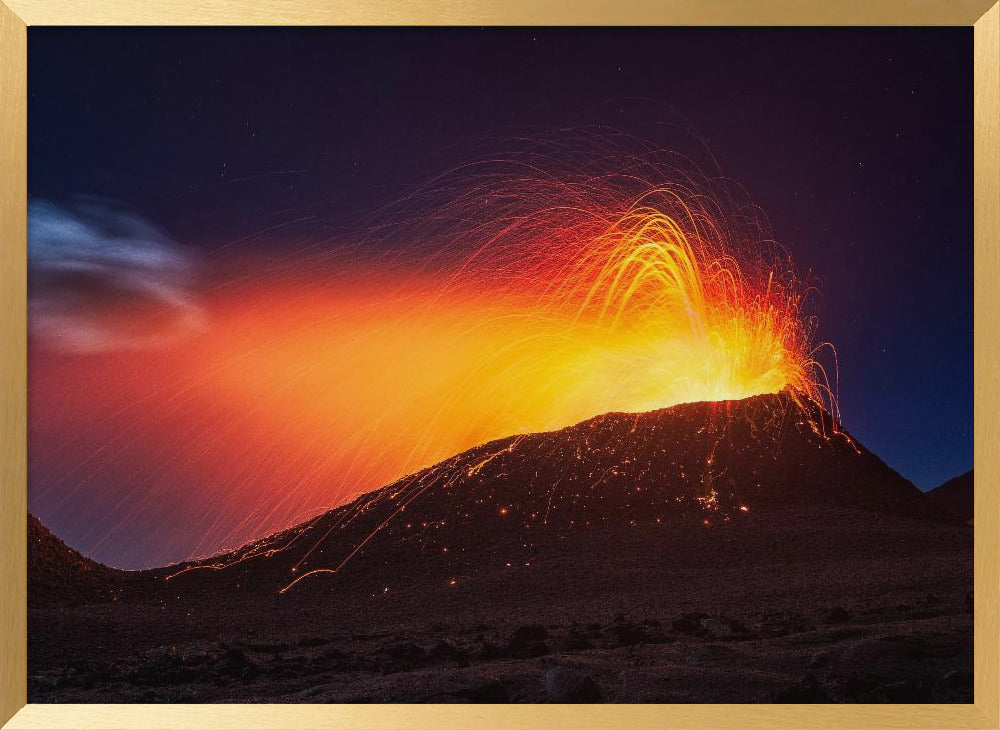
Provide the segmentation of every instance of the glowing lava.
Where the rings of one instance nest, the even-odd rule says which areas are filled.
[[[133,552],[141,540],[170,542],[157,562],[210,553],[257,538],[476,445],[507,435],[557,429],[609,411],[641,412],[691,401],[738,399],[793,388],[834,408],[826,375],[814,357],[811,320],[802,314],[806,290],[756,218],[710,182],[682,173],[670,184],[671,169],[614,156],[599,163],[541,167],[538,159],[503,160],[500,171],[473,169],[447,175],[372,218],[359,242],[334,244],[318,254],[273,263],[217,258],[230,273],[203,296],[208,330],[157,353],[123,352],[91,357],[38,355],[33,362],[33,469],[38,482],[72,511],[73,495],[104,483],[135,485],[125,494],[110,495],[106,521],[90,528],[97,546],[129,527],[136,535],[119,537]],[[195,538],[168,531],[161,524],[187,524]],[[85,392],[59,385],[87,380]],[[101,427],[79,430],[84,419]]]
[[[657,187],[630,198],[562,205],[553,202],[532,211],[492,211],[505,225],[481,232],[467,220],[479,211],[466,211],[454,229],[443,232],[416,227],[405,248],[429,251],[419,267],[384,254],[359,271],[347,264],[321,283],[307,279],[283,288],[294,293],[289,303],[246,309],[246,294],[237,295],[225,342],[220,342],[219,389],[266,405],[271,416],[281,413],[307,435],[337,432],[337,442],[323,441],[323,449],[342,447],[358,455],[362,469],[387,456],[395,463],[382,477],[397,477],[485,441],[512,434],[557,429],[605,412],[642,412],[686,402],[731,400],[780,391],[787,386],[821,401],[832,401],[825,373],[813,357],[808,322],[802,312],[804,291],[782,258],[768,255],[763,241],[738,239],[747,231],[731,230],[676,189]],[[521,191],[511,199],[523,203],[531,194]],[[263,343],[250,354],[241,343]],[[378,485],[361,477],[365,489]]]

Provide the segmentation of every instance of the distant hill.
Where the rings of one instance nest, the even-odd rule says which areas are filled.
[[[928,501],[941,509],[958,516],[969,523],[973,523],[974,511],[974,469],[954,478],[927,493]]]
[[[55,536],[34,515],[28,514],[27,541],[28,605],[43,605],[55,602],[83,603],[108,600],[122,584],[126,574],[92,561],[69,547],[61,540]]]

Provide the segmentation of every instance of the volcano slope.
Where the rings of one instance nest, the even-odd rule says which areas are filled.
[[[972,529],[928,503],[923,494],[839,428],[820,406],[788,391],[739,401],[688,404],[645,414],[607,414],[556,432],[511,437],[479,446],[281,533],[209,560],[126,574],[102,568],[100,587],[61,596],[31,571],[29,611],[29,700],[89,702],[171,701],[360,702],[368,701],[869,702],[972,701]],[[75,575],[76,567],[62,565],[44,574]]]

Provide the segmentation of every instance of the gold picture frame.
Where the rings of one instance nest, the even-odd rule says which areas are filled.
[[[0,0],[0,392],[0,727],[15,729],[40,728],[467,728],[590,727],[677,728],[728,727],[755,728],[1000,728],[1000,497],[996,443],[1000,442],[1000,415],[995,405],[1000,394],[1000,295],[1000,36],[1000,4],[992,0],[838,0],[828,3],[793,0],[630,0],[619,4],[600,0],[533,2],[529,0],[381,0],[364,4],[340,0],[162,0],[152,3],[141,0]],[[26,705],[26,105],[27,25],[147,25],[773,25],[974,25],[975,101],[975,462],[978,484],[975,499],[975,705],[655,705],[609,706],[209,705]]]

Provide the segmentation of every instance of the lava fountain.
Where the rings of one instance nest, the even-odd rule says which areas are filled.
[[[703,175],[682,159],[639,145],[626,149],[606,140],[587,152],[563,140],[517,140],[515,151],[448,171],[370,216],[336,240],[276,262],[235,257],[232,247],[215,261],[227,274],[203,295],[208,330],[157,354],[119,352],[104,359],[35,360],[33,399],[35,453],[67,455],[34,462],[36,481],[57,492],[57,503],[72,511],[74,494],[103,483],[139,484],[124,495],[111,495],[107,522],[88,527],[96,545],[114,537],[135,550],[135,540],[170,542],[174,559],[207,554],[275,531],[478,444],[509,435],[560,428],[606,412],[640,412],[692,401],[739,399],[784,389],[823,402],[836,415],[830,379],[818,361],[814,320],[805,313],[811,288],[796,277],[788,254],[773,243],[758,212],[733,185]],[[183,544],[156,526],[186,523],[197,538]],[[80,381],[88,367],[98,368],[85,391],[68,392],[57,383]],[[96,419],[101,429],[75,429],[74,403],[80,418]],[[186,514],[167,517],[162,511],[177,508]],[[126,383],[114,373],[136,372]]]

